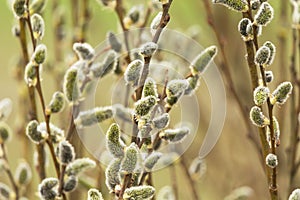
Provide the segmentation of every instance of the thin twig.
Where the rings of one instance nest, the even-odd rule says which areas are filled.
[[[9,180],[13,187],[13,189],[15,193],[15,200],[18,200],[19,198],[19,190],[18,186],[15,181],[13,175],[11,171],[7,157],[7,155],[4,143],[1,143],[0,147],[1,145],[2,155],[3,153],[2,158],[6,163],[5,172],[7,173]]]
[[[196,189],[196,185],[192,179],[189,173],[188,167],[187,167],[184,155],[183,154],[180,158],[180,163],[184,172],[185,175],[188,181],[189,187],[192,190],[193,200],[199,200],[200,198],[198,194],[198,190]]]

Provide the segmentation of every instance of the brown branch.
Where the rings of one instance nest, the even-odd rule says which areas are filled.
[[[243,118],[244,123],[248,132],[248,137],[253,143],[257,151],[261,154],[261,147],[260,147],[258,142],[255,138],[253,134],[253,129],[249,122],[249,111],[243,104],[242,100],[240,99],[238,94],[234,86],[235,85],[232,76],[230,72],[230,67],[226,54],[225,45],[225,41],[223,37],[219,32],[216,27],[213,15],[210,4],[208,0],[203,0],[207,17],[207,22],[211,27],[215,35],[217,40],[220,47],[222,59],[223,61],[221,64],[221,69],[227,82],[227,86],[237,104],[241,114]],[[258,81],[254,79],[254,82]]]

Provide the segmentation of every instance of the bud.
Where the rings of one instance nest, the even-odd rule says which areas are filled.
[[[124,159],[122,161],[120,169],[121,172],[126,174],[131,173],[133,173],[135,168],[136,168],[137,163],[138,159],[138,148],[136,144],[135,143],[131,143],[129,147],[126,148]]]
[[[46,112],[49,116],[52,113],[57,113],[63,110],[65,102],[65,98],[63,93],[61,92],[55,92],[53,95],[51,100],[49,104],[46,109]]]
[[[224,200],[236,200],[245,199],[249,199],[251,195],[253,195],[254,192],[253,189],[247,186],[244,186],[237,188],[232,191],[231,194],[225,197]]]
[[[167,113],[165,113],[157,117],[152,120],[153,126],[158,129],[162,129],[167,127],[169,124],[170,119],[170,115]]]
[[[146,123],[142,125],[139,125],[139,131],[138,135],[142,138],[148,138],[150,135],[150,131],[151,133],[152,129],[149,123]],[[140,119],[139,122],[141,121]]]
[[[293,87],[291,83],[292,82],[283,82],[276,88],[272,94],[272,96],[270,100],[273,105],[276,103],[280,104],[281,105],[285,103],[292,91]]]
[[[189,84],[187,80],[182,80],[176,79],[178,80],[172,80],[167,84],[166,93],[167,96],[165,100],[166,102],[168,107],[170,107],[177,103],[177,102],[179,99],[184,93],[187,88],[188,88]]]
[[[72,175],[71,177],[70,175],[64,183],[63,190],[65,192],[71,192],[75,190],[78,184],[78,179],[77,177]]]
[[[139,80],[144,63],[140,60],[135,60],[131,62],[126,69],[124,75],[125,82],[128,84],[131,83],[135,86],[136,86]]]
[[[288,199],[289,200],[299,200],[300,198],[300,189],[295,189],[290,195]]]
[[[190,67],[192,74],[195,75],[200,73],[204,73],[208,66],[212,61],[216,55],[217,53],[217,47],[215,46],[210,46],[203,51],[195,58]]]
[[[117,3],[116,4],[116,0],[101,0],[101,3],[105,6],[110,8],[113,9],[115,8]]]
[[[162,155],[162,153],[158,152],[153,152],[145,159],[144,164],[146,171],[150,172],[161,157]]]
[[[157,195],[157,199],[162,200],[176,200],[174,192],[172,187],[168,186],[163,186],[165,187],[162,187],[159,191]]]
[[[194,159],[191,164],[189,168],[189,173],[192,179],[196,181],[200,179],[205,173],[207,168],[205,160],[201,159],[198,157]]]
[[[148,42],[144,44],[143,44],[140,49],[140,53],[145,57],[151,57],[155,52],[158,48],[158,45],[156,43],[152,42]]]
[[[268,60],[266,64],[268,66],[270,66],[273,62],[275,57],[276,49],[275,45],[272,43],[268,41],[266,42],[265,42],[263,46],[264,46],[268,47],[270,51],[270,55]]]
[[[269,88],[262,86],[258,86],[254,91],[253,93],[254,99],[255,104],[258,106],[260,106],[264,104],[267,100],[269,96],[270,90],[269,92]]]
[[[32,174],[30,166],[29,167],[28,163],[24,162],[24,161],[20,163],[17,168],[15,174],[15,179],[17,183],[19,186],[26,185],[30,182],[32,178]]]
[[[268,25],[271,21],[273,19],[273,15],[274,11],[272,7],[268,2],[263,2],[265,3],[262,3],[259,9],[254,17],[254,22],[253,22],[255,25],[264,26]]]
[[[9,140],[11,136],[11,131],[10,127],[5,123],[3,122],[1,123],[0,124],[0,144],[7,142]]]
[[[169,2],[169,0],[159,0],[159,2],[161,2],[164,6],[164,4],[168,4]]]
[[[266,157],[266,165],[270,167],[270,168],[274,168],[277,167],[278,163],[278,161],[277,156],[271,153],[269,153]]]
[[[154,96],[148,96],[146,97],[141,99],[134,104],[134,113],[139,116],[144,116],[148,114],[157,103],[157,98]]]
[[[132,25],[136,24],[140,21],[141,17],[141,13],[139,13],[144,11],[139,7],[141,6],[133,6],[129,11],[127,16],[125,16],[123,22],[126,28],[129,29]]]
[[[150,25],[151,34],[154,35],[155,35],[156,32],[159,27],[160,23],[162,18],[163,12],[159,12],[153,19]]]
[[[73,67],[69,68],[65,74],[64,78],[64,82],[63,87],[64,93],[66,97],[69,102],[77,102],[80,96],[80,92],[77,81],[78,69],[77,69]]]
[[[132,118],[131,115],[133,112],[133,110],[129,108],[124,107],[122,104],[116,104],[112,106],[115,111],[115,116],[121,119],[122,121],[127,122],[132,122]]]
[[[40,64],[44,63],[44,62],[46,58],[47,51],[47,47],[43,44],[39,44],[36,48],[31,58],[31,61],[35,63],[36,64]]]
[[[188,77],[187,80],[189,84],[187,88],[188,89],[185,89],[184,95],[190,95],[197,89],[200,84],[199,78],[200,79],[199,75],[193,75],[195,76]]]
[[[148,77],[145,82],[142,93],[142,98],[149,96],[153,96],[158,97],[157,88],[156,83],[152,78]]]
[[[273,118],[273,128],[275,140],[276,145],[278,146],[280,143],[280,129],[278,121],[274,115]],[[269,126],[268,125],[266,134],[267,136],[267,140],[269,144],[270,148],[271,146],[271,134]]]
[[[88,158],[80,158],[75,160],[67,166],[66,170],[66,174],[69,176],[76,176],[80,173],[90,168],[92,168],[96,167],[96,162]]]
[[[93,125],[104,121],[113,117],[113,111],[112,107],[97,107],[93,109],[81,112],[80,112],[78,116],[75,120],[75,124],[80,127],[85,127]]]
[[[110,191],[110,192],[114,192],[115,191],[115,187],[120,184],[120,180],[119,171],[120,171],[121,159],[116,158],[118,159],[113,159],[108,166],[105,171],[105,181],[106,185]]]
[[[29,9],[30,15],[33,15],[35,13],[42,13],[44,9],[46,4],[46,0],[33,0],[30,4]]]
[[[251,20],[248,19],[248,18],[243,18],[239,23],[238,25],[238,29],[241,35],[243,40],[246,41],[254,40],[253,39],[253,28]]]
[[[26,134],[33,143],[38,144],[44,141],[48,136],[47,134],[44,134],[40,132],[37,128],[39,124],[38,125],[38,121],[34,120],[33,120],[29,122],[26,128]]]
[[[147,186],[143,185],[144,186],[135,186],[128,188],[124,191],[123,197],[125,200],[138,199],[150,199],[154,196],[155,192],[155,188],[151,186]]]
[[[12,3],[13,8],[12,6],[15,15],[17,18],[21,18],[26,16],[26,1],[24,0],[14,0],[13,5]]]
[[[250,4],[251,2],[251,6],[252,10],[256,10],[260,7],[261,3],[261,1],[259,0],[251,0]]]
[[[25,68],[24,79],[26,83],[29,87],[34,86],[36,86],[37,82],[37,71],[39,67],[34,63],[30,61],[26,66]]]
[[[38,14],[34,14],[31,16],[31,20],[33,35],[36,40],[41,40],[43,37],[44,36],[45,26],[43,18]]]
[[[274,78],[273,73],[272,71],[265,71],[265,80],[267,83],[271,83],[272,82]]]
[[[102,196],[101,191],[100,193],[97,189],[91,188],[93,189],[89,189],[88,194],[88,199],[86,200],[104,200]]]
[[[1,100],[0,103],[0,121],[6,121],[10,114],[11,114],[12,108],[12,103],[11,99],[7,98],[5,98]]]
[[[125,146],[123,142],[120,139],[120,130],[119,125],[118,125],[115,123],[113,123],[109,128],[106,134],[107,144],[106,142],[107,148],[112,155],[117,158],[122,158],[124,155],[124,150]]]
[[[213,3],[224,5],[226,7],[232,10],[239,12],[247,12],[249,8],[248,5],[247,1],[243,0],[212,0]]]
[[[108,74],[112,71],[114,71],[116,67],[118,62],[116,52],[112,50],[110,51],[109,51],[103,63],[94,63],[91,67],[90,69],[92,73],[95,78],[103,77]]]
[[[90,44],[86,43],[74,43],[73,45],[73,49],[79,58],[79,59],[83,60],[90,61],[94,58],[95,54],[95,52],[93,48],[92,48]]]
[[[270,58],[271,52],[269,48],[265,46],[261,46],[263,47],[260,47],[256,53],[255,58],[255,64],[257,65],[266,66]]]
[[[110,45],[113,50],[119,53],[120,53],[122,48],[122,44],[121,43],[113,32],[108,32],[107,37]]]
[[[37,130],[39,132],[43,135],[50,137],[51,142],[55,144],[59,143],[60,142],[64,139],[64,131],[51,123],[49,124],[51,133],[50,134],[50,135],[48,134],[47,127],[45,122],[43,122],[38,125]]]
[[[63,165],[67,165],[72,162],[75,158],[75,156],[74,147],[67,141],[61,141],[58,146],[57,149],[57,157],[58,157],[61,164]]]
[[[259,127],[264,127],[270,123],[268,122],[270,122],[268,118],[264,116],[261,110],[258,106],[255,106],[251,108],[250,113],[250,119],[253,124]]]
[[[58,195],[56,190],[55,187],[57,187],[58,183],[59,183],[58,179],[54,178],[46,178],[39,184],[38,189],[40,198],[44,200],[55,200],[57,196]]]
[[[186,127],[182,127],[182,128],[173,129],[169,129],[165,130],[159,134],[159,137],[162,139],[167,141],[171,143],[178,143],[183,141],[190,132],[190,129]]]
[[[11,195],[11,189],[5,184],[1,182],[0,183],[0,199],[7,200],[9,200]]]

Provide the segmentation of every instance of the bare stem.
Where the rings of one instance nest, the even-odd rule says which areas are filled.
[[[15,193],[15,200],[18,200],[19,198],[19,189],[14,179],[13,175],[11,171],[7,157],[7,155],[4,143],[1,143],[1,149],[3,154],[2,157],[6,163],[7,165],[5,168],[5,172],[7,173],[9,180],[13,187],[13,189]]]
[[[198,194],[198,191],[197,191],[195,182],[193,181],[189,173],[188,167],[187,167],[184,155],[182,155],[180,159],[180,163],[181,165],[189,185],[190,190],[191,189],[193,197],[194,200],[199,200],[200,198]]]

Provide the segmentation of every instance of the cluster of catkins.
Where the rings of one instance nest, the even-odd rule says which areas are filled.
[[[271,42],[267,40],[256,52],[254,60],[257,67],[261,69],[264,74],[262,74],[262,78],[259,82],[259,86],[254,90],[253,94],[255,105],[251,108],[250,117],[252,123],[258,127],[266,127],[266,138],[269,144],[271,150],[273,140],[276,148],[280,143],[280,131],[279,124],[275,116],[270,119],[263,114],[262,107],[267,101],[269,106],[280,105],[284,104],[291,93],[293,88],[291,82],[284,82],[278,85],[272,93],[269,88],[269,84],[273,81],[273,75],[272,71],[266,71],[267,68],[271,66],[274,60],[276,49],[275,45]],[[272,21],[274,11],[271,5],[265,0],[251,0],[250,6],[246,0],[213,0],[214,3],[219,3],[239,12],[246,12],[250,9],[256,12],[252,21],[248,18],[243,18],[238,25],[238,30],[240,33],[242,38],[245,42],[254,40],[256,36],[261,36],[262,28],[266,26]],[[266,165],[274,169],[278,164],[278,160],[275,154],[270,153],[266,157]],[[272,129],[274,133],[271,137],[270,124],[272,124]],[[298,2],[292,0],[293,4],[297,4],[297,10],[298,8]],[[272,123],[270,123],[271,119]]]
[[[169,143],[179,143],[190,133],[189,127],[181,127],[174,129],[168,127],[170,120],[169,112],[182,96],[192,94],[196,89],[199,83],[201,75],[217,54],[217,48],[213,46],[209,47],[199,54],[190,65],[190,74],[184,79],[169,80],[165,86],[160,87],[152,77],[147,72],[146,68],[152,65],[145,60],[150,61],[155,54],[158,47],[157,43],[150,42],[143,44],[134,55],[135,59],[126,66],[121,66],[121,59],[123,59],[122,44],[113,32],[109,32],[107,36],[110,48],[102,62],[96,62],[99,55],[88,43],[74,43],[73,49],[78,59],[64,74],[63,91],[56,91],[44,110],[45,122],[34,119],[27,124],[26,135],[34,144],[46,144],[53,145],[55,152],[54,158],[59,165],[59,169],[63,169],[63,176],[46,178],[39,184],[38,192],[41,199],[50,200],[58,197],[75,189],[78,183],[78,174],[88,168],[95,167],[95,162],[88,158],[76,158],[74,148],[66,138],[64,131],[47,120],[53,114],[61,112],[64,108],[66,100],[70,107],[79,105],[84,99],[85,91],[89,84],[111,73],[120,74],[124,73],[125,84],[131,85],[136,91],[142,87],[141,96],[137,98],[132,108],[126,108],[121,105],[110,105],[80,112],[75,116],[74,122],[78,129],[94,125],[116,116],[123,118],[128,115],[137,128],[137,140],[130,143],[122,137],[120,125],[112,123],[106,134],[106,147],[113,158],[106,170],[106,184],[110,191],[118,195],[122,192],[122,198],[127,199],[150,199],[155,195],[155,190],[152,186],[144,185],[141,177],[152,170],[163,154],[158,151],[162,141]],[[47,57],[47,46],[41,43],[45,27],[43,17],[39,14],[43,9],[45,1],[34,1],[28,10],[25,0],[14,0],[13,9],[16,18],[30,19],[33,38],[37,44],[25,68],[24,79],[28,87],[34,88],[39,87],[42,80],[42,66],[45,62]],[[20,185],[29,183],[31,175],[28,165],[22,163],[15,174]],[[138,22],[140,11],[134,8],[124,19],[125,26],[129,26]],[[202,171],[203,160],[196,158],[190,168],[190,175],[197,178]],[[1,122],[0,129],[0,143],[6,142],[10,131],[7,125]],[[6,120],[8,110],[1,107],[7,107],[9,100],[3,100],[0,104],[0,121]],[[151,23],[151,31],[156,32],[162,16],[160,11]],[[88,199],[104,199],[97,189],[90,189],[88,193]],[[10,195],[10,189],[5,185],[1,183],[1,195]],[[125,189],[122,191],[123,183],[129,174],[131,180]],[[115,6],[115,1],[101,1],[105,6]],[[170,194],[170,188],[164,188],[163,194]],[[165,89],[159,95],[159,89]],[[169,1],[161,1],[162,5]]]

